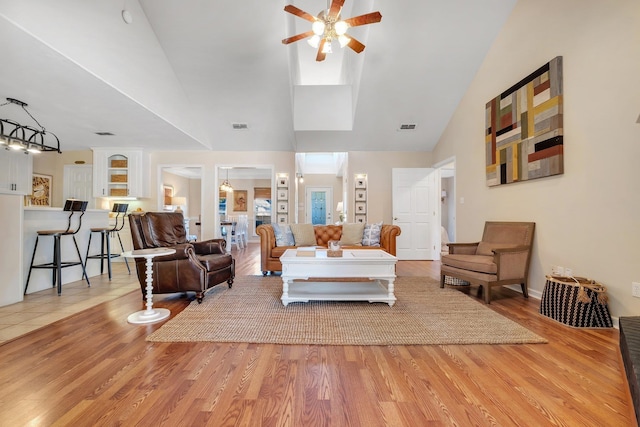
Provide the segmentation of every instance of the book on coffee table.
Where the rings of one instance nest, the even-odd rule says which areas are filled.
[[[298,247],[296,251],[296,255],[299,257],[315,257],[316,253],[316,247]]]

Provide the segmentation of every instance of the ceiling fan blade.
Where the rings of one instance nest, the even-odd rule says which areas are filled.
[[[311,22],[315,22],[317,19],[316,17],[300,9],[293,5],[286,5],[284,8],[285,11],[290,13],[303,19],[307,20]]]
[[[334,18],[338,16],[341,10],[345,0],[333,0],[330,7],[328,14],[328,16],[334,17]]]
[[[318,51],[316,58],[316,61],[321,62],[319,61],[323,61],[326,57],[326,53],[323,52],[324,46],[326,41],[327,40],[323,38],[320,42],[319,44]]]
[[[357,53],[361,53],[365,48],[365,45],[361,43],[361,42],[349,35],[347,35],[350,39],[349,43],[346,45],[350,48]]]
[[[368,24],[380,22],[383,16],[378,12],[374,12],[354,17],[344,20],[347,24],[351,27],[359,26]]]
[[[288,38],[282,40],[283,45],[284,44],[289,44],[314,35],[313,31],[307,31],[307,32],[295,35]]]

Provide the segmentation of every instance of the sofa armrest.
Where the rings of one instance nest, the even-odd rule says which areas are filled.
[[[391,255],[396,256],[396,238],[401,234],[401,230],[399,226],[390,224],[383,224],[380,235],[380,244],[381,248]]]
[[[193,247],[196,254],[200,255],[215,254],[224,254],[226,247],[226,239],[210,239],[210,240],[199,242],[192,242]]]
[[[450,254],[458,254],[471,255],[475,255],[479,242],[472,243],[448,243],[449,251]]]

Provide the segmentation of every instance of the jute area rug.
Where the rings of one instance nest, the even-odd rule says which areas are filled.
[[[281,301],[282,283],[280,277],[243,276],[237,277],[231,290],[225,284],[217,285],[208,292],[201,305],[194,301],[180,313],[149,336],[146,341],[159,342],[232,342],[289,344],[356,345],[388,345],[501,344],[543,343],[547,341],[515,322],[487,308],[484,304],[454,289],[440,288],[437,280],[421,277],[398,277],[395,284],[396,303],[392,308],[385,303],[351,302],[328,302],[290,303],[286,308]]]

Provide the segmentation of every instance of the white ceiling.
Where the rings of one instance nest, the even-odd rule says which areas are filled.
[[[29,103],[28,109],[46,129],[57,134],[65,151],[97,146],[134,146],[158,150],[194,149],[319,152],[380,150],[403,151],[431,151],[517,0],[346,0],[342,14],[345,18],[378,10],[383,16],[381,23],[354,28],[348,32],[367,46],[363,53],[337,49],[322,63],[315,62],[315,51],[303,40],[285,47],[281,39],[308,30],[308,22],[282,11],[289,2],[314,15],[327,6],[326,0],[267,1],[135,0],[0,0],[0,45],[3,49],[0,70],[0,104],[8,96]],[[33,125],[30,118],[13,104],[0,108],[0,116]],[[120,15],[124,7],[133,15],[133,24],[126,24]],[[409,123],[418,125],[414,131],[398,131],[399,125]],[[232,123],[248,123],[248,130],[232,130]],[[96,136],[95,132],[111,131],[115,136]]]

